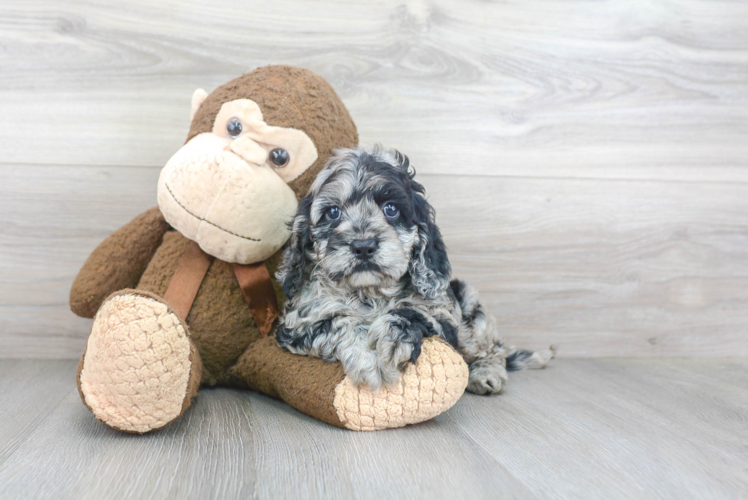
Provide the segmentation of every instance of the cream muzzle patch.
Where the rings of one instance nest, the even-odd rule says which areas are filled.
[[[227,262],[250,264],[265,260],[278,250],[290,236],[289,224],[296,212],[297,200],[293,190],[287,184],[311,166],[317,160],[317,151],[311,139],[300,130],[269,126],[262,119],[262,115],[257,104],[247,98],[224,103],[217,117],[212,132],[197,135],[181,148],[167,163],[161,172],[158,184],[158,204],[166,220],[186,237],[197,242],[205,252]],[[271,162],[270,155],[274,150],[283,152],[284,165],[279,167]]]

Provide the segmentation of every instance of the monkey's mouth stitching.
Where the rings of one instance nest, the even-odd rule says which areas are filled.
[[[193,213],[184,206],[177,198],[170,188],[167,183],[163,183],[172,197],[178,205],[190,215],[198,220],[209,224],[215,227],[220,230],[237,237],[256,242],[260,242],[262,240],[241,235],[228,230],[223,228],[212,222],[204,218],[200,217]]]

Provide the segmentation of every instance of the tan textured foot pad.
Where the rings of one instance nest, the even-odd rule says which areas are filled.
[[[387,388],[381,388],[377,394],[365,387],[356,387],[347,376],[335,389],[334,406],[341,423],[350,430],[369,431],[400,427],[428,420],[444,412],[454,405],[464,392],[468,382],[469,369],[461,356],[451,346],[440,340],[430,338],[423,341],[421,354],[415,365],[409,365],[397,385]]]
[[[98,420],[114,428],[129,432],[142,433],[161,428],[178,417],[188,405],[199,384],[200,361],[187,336],[187,332],[179,319],[163,302],[135,291],[114,294],[102,306],[96,315],[79,370],[79,388],[85,404],[90,408]]]

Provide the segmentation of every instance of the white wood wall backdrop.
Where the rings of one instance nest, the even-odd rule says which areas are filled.
[[[561,356],[748,356],[748,3],[709,1],[516,1],[489,3],[470,0],[321,2],[282,0],[255,2],[175,1],[23,1],[0,5],[0,357],[77,357],[90,325],[68,311],[67,294],[75,273],[96,244],[126,221],[155,203],[155,184],[160,167],[182,143],[187,132],[189,99],[195,87],[212,88],[258,65],[281,63],[305,66],[328,78],[349,106],[364,143],[381,142],[409,154],[429,192],[458,274],[477,284],[489,309],[499,317],[510,341],[531,347],[559,343]]]

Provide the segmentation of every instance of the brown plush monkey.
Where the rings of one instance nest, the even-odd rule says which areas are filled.
[[[158,185],[158,207],[145,212],[104,240],[86,261],[71,289],[71,309],[78,315],[95,319],[78,370],[78,387],[84,403],[102,423],[127,432],[143,433],[163,427],[180,416],[189,406],[200,385],[251,388],[282,399],[303,412],[331,424],[357,430],[371,430],[394,427],[427,420],[453,406],[466,387],[468,370],[461,356],[440,340],[426,339],[418,363],[407,368],[398,384],[376,393],[354,386],[345,376],[339,363],[330,364],[318,359],[294,355],[280,349],[271,334],[283,293],[272,278],[298,202],[336,147],[354,147],[357,143],[357,131],[348,111],[328,83],[310,71],[287,66],[267,66],[237,78],[210,93],[198,89],[192,97],[192,123],[185,145],[173,156],[161,172]]]

